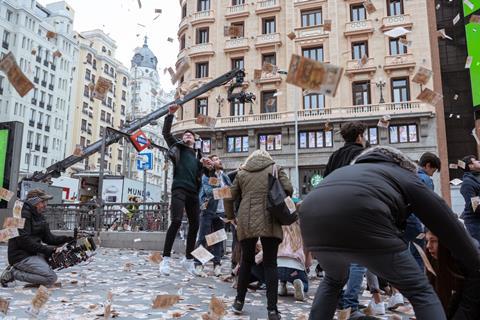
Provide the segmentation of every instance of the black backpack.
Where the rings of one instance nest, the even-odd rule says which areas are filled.
[[[277,165],[273,165],[273,172],[268,174],[268,186],[269,188],[267,202],[267,209],[278,222],[282,225],[290,225],[295,222],[298,218],[297,212],[291,213],[285,202],[287,195],[281,183],[278,178],[278,170],[276,166]]]

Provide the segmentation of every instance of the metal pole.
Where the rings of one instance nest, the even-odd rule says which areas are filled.
[[[295,112],[294,116],[295,130],[295,174],[297,182],[296,184],[297,188],[296,187],[297,193],[296,195],[299,199],[300,195],[300,190],[299,186],[300,186],[299,176],[298,157],[298,105],[299,104],[295,103]]]
[[[145,167],[145,163],[144,162],[143,177],[143,200],[144,206],[146,203],[146,198],[147,180],[147,171]]]
[[[29,149],[29,158],[27,170],[27,176],[29,175],[30,171],[30,164],[32,160],[31,158],[32,152],[32,147],[33,143],[32,141]]]
[[[100,231],[100,219],[103,215],[104,206],[103,199],[103,193],[102,195],[103,190],[104,168],[104,160],[105,156],[106,142],[108,131],[108,127],[105,127],[103,134],[101,148],[99,175],[98,187],[97,194],[97,203],[98,207],[96,211],[96,219],[95,223],[96,227],[96,231]]]

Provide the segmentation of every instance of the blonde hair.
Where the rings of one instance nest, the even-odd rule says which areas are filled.
[[[284,238],[284,241],[287,242],[291,243],[293,252],[294,251],[296,251],[303,247],[303,240],[301,234],[301,230],[298,221],[296,221],[296,222],[288,226],[282,226]]]
[[[249,161],[253,158],[258,156],[260,157],[264,157],[269,159],[273,161],[274,161],[270,154],[265,150],[261,149],[257,149],[259,150],[256,150],[248,156],[243,165],[244,166],[246,165],[248,161]]]

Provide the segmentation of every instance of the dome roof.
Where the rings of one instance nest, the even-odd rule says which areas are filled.
[[[141,67],[150,68],[156,70],[158,61],[157,58],[152,51],[148,48],[147,41],[147,37],[145,36],[143,47],[135,49],[135,52],[133,57],[131,61],[132,67],[136,67],[134,66]]]

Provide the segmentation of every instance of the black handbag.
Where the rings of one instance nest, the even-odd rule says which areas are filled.
[[[278,171],[276,166],[274,164],[273,169],[273,174],[269,173],[268,178],[268,187],[269,187],[267,203],[267,211],[269,211],[273,217],[275,219],[282,225],[290,225],[295,222],[298,218],[297,212],[290,213],[290,211],[285,203],[286,193],[281,183],[278,179]]]

